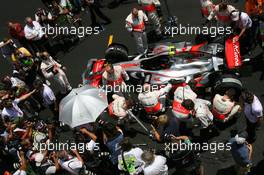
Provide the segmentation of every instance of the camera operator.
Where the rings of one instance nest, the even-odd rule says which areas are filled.
[[[169,164],[171,164],[176,170],[177,174],[182,175],[190,174],[199,175],[203,175],[203,167],[200,160],[198,156],[188,145],[191,144],[190,138],[187,136],[182,135],[180,136],[170,135],[171,141],[169,146],[173,145],[173,149],[165,150],[165,154],[168,159]],[[180,148],[182,144],[186,145],[185,149],[179,149]],[[174,148],[179,148],[177,149]]]
[[[126,172],[131,175],[136,175],[142,172],[142,167],[141,167],[143,163],[141,159],[142,153],[143,155],[143,150],[140,148],[139,147],[133,148],[133,146],[128,137],[125,137],[121,143],[120,143],[122,151],[120,155],[118,157],[118,169],[122,171]]]
[[[72,88],[64,71],[66,68],[60,64],[51,57],[48,52],[44,52],[40,53],[37,53],[37,56],[41,57],[42,60],[40,65],[40,69],[46,79],[48,80],[52,78],[53,79],[60,85],[61,93],[64,94],[65,94],[71,90]]]

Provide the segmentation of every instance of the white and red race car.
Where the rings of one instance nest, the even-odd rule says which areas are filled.
[[[241,89],[242,85],[238,78],[233,75],[225,75],[238,69],[242,64],[242,60],[240,54],[239,42],[234,43],[232,37],[226,39],[225,46],[218,43],[205,43],[194,45],[188,42],[170,43],[159,43],[148,53],[139,55],[129,56],[125,46],[118,44],[111,44],[106,51],[105,59],[91,59],[88,63],[87,68],[83,74],[82,77],[83,84],[89,84],[97,87],[100,85],[103,71],[103,65],[107,62],[111,62],[124,68],[130,76],[132,81],[139,84],[147,81],[152,84],[160,85],[167,84],[170,79],[180,80],[179,82],[187,81],[191,79],[196,79],[198,87],[216,87],[220,88],[223,86],[229,86]]]

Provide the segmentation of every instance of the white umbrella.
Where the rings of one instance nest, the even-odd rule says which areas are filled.
[[[60,109],[59,120],[73,128],[78,126],[92,122],[94,122],[99,116],[108,106],[107,98],[106,94],[103,90],[93,87],[86,85],[85,86],[78,88],[74,89],[65,97],[61,100],[60,105]]]

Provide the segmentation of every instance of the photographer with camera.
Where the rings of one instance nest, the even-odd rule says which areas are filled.
[[[152,135],[155,137],[153,138],[159,142],[170,142],[170,139],[171,141],[170,135],[179,135],[179,124],[176,118],[171,116],[170,117],[166,115],[160,115],[157,120],[157,126],[155,127],[152,125],[151,124],[152,130]]]
[[[125,137],[121,143],[120,142],[121,148],[122,150],[121,155],[118,156],[118,169],[125,172],[130,175],[136,175],[142,172],[142,167],[143,163],[141,159],[142,153],[143,155],[143,150],[140,148],[139,147],[133,148],[133,146],[128,137]]]

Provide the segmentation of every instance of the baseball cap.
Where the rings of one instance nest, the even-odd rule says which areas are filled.
[[[40,153],[36,153],[34,157],[35,157],[36,166],[39,167],[40,166],[42,161],[43,161],[44,157],[44,155]]]

